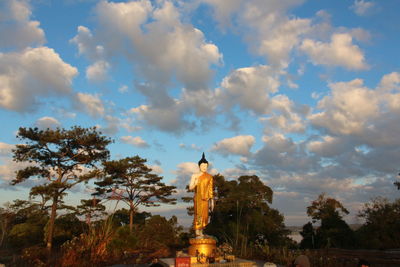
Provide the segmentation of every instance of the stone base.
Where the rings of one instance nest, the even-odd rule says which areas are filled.
[[[256,262],[237,258],[234,261],[230,262],[210,263],[203,264],[199,263],[191,263],[191,267],[255,267],[257,266]],[[165,267],[175,267],[175,258],[160,258],[159,263]]]
[[[193,257],[207,258],[208,257],[215,257],[216,249],[216,240],[213,238],[209,236],[205,236],[198,238],[200,237],[190,239],[189,242],[191,245],[188,250],[188,254]]]

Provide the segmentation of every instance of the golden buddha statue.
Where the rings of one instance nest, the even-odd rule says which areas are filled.
[[[205,158],[204,152],[202,157],[198,164],[200,172],[192,175],[189,187],[190,190],[194,190],[194,216],[193,227],[196,233],[196,238],[190,240],[191,246],[189,249],[189,253],[193,256],[197,253],[203,254],[207,257],[211,257],[210,256],[215,247],[216,242],[214,238],[207,236],[203,234],[203,230],[209,222],[209,213],[214,209],[213,188],[213,177],[207,172],[208,166],[208,162]]]

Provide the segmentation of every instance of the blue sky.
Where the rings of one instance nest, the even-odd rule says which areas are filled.
[[[11,161],[11,148],[19,141],[14,137],[19,127],[46,127],[96,126],[116,141],[109,148],[114,159],[138,154],[148,160],[148,164],[169,183],[178,187],[178,197],[182,195],[203,151],[212,165],[211,172],[224,174],[230,180],[245,174],[256,174],[275,191],[273,206],[284,213],[287,225],[301,225],[307,222],[306,206],[322,192],[339,199],[352,213],[346,218],[350,222],[357,222],[356,215],[362,204],[377,196],[399,197],[393,183],[397,178],[400,154],[400,20],[397,13],[400,5],[396,0],[376,1],[234,0],[148,1],[40,0],[3,0],[0,4],[0,113],[2,129],[0,133],[0,203],[17,198],[27,198],[30,182],[14,187],[7,185],[20,165]],[[178,214],[183,225],[189,223],[184,204],[164,206],[154,211],[165,215]],[[72,202],[87,196],[88,189],[77,187],[67,199]]]

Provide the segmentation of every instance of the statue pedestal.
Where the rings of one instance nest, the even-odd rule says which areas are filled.
[[[213,238],[209,236],[203,236],[205,237],[200,237],[189,239],[190,246],[188,250],[188,254],[193,257],[195,257],[199,256],[200,258],[204,258],[211,257],[215,256],[216,248],[216,240]]]

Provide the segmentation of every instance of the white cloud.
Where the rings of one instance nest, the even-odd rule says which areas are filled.
[[[43,30],[39,27],[40,23],[37,21],[30,20],[32,12],[28,0],[2,0],[0,4],[0,37],[0,48],[24,48],[28,46],[45,44],[45,35]]]
[[[122,136],[120,139],[123,143],[130,144],[134,146],[143,148],[148,147],[149,147],[148,143],[139,136],[134,137],[132,136]]]
[[[51,117],[46,116],[39,119],[35,122],[35,126],[39,128],[40,129],[54,129],[61,126],[60,122],[56,119],[52,117]]]
[[[105,81],[107,78],[107,73],[110,66],[108,62],[101,60],[99,61],[97,61],[91,65],[87,67],[86,72],[86,77],[89,81],[98,83],[101,82]]]
[[[328,129],[334,134],[361,134],[365,129],[369,119],[376,118],[379,110],[379,101],[375,94],[375,92],[363,86],[363,80],[358,79],[348,82],[344,82],[332,83],[329,85],[332,91],[332,96],[326,96],[318,102],[318,109],[326,110],[319,113],[312,114],[309,119],[314,125]]]
[[[90,116],[95,117],[103,116],[105,113],[105,108],[103,103],[99,96],[97,94],[95,95],[83,93],[77,93],[76,96],[77,103],[75,103],[75,106],[79,109],[84,111],[88,113]]]
[[[347,142],[343,139],[337,137],[327,136],[323,136],[321,140],[310,141],[307,145],[308,151],[316,153],[323,157],[330,157],[334,156],[339,155],[345,152],[349,149],[349,143]]]
[[[255,53],[264,56],[268,59],[268,63],[275,68],[282,69],[287,67],[289,63],[290,53],[298,44],[302,35],[306,34],[310,29],[311,20],[291,17],[285,14],[287,10],[302,3],[302,0],[279,1],[269,0],[264,1],[252,0],[238,0],[226,2],[222,0],[214,1],[205,0],[201,1],[211,5],[214,9],[214,14],[221,26],[231,26],[243,32],[246,41]]]
[[[318,166],[316,158],[308,154],[302,142],[296,143],[291,138],[279,133],[272,135],[263,137],[264,145],[254,153],[251,156],[249,163],[268,172],[276,171],[279,172],[296,172],[301,173],[309,171]]]
[[[309,39],[305,39],[302,43],[300,49],[310,56],[311,60],[314,64],[318,64],[332,66],[340,66],[346,68],[350,70],[361,70],[369,68],[365,61],[364,55],[360,48],[352,43],[352,36],[347,33],[339,33],[331,35],[331,43],[324,43],[316,41]]]
[[[269,94],[276,93],[280,84],[278,75],[270,66],[259,65],[261,66],[243,68],[237,69],[223,79],[220,90],[217,92],[217,96],[222,105],[230,108],[237,103],[243,110],[250,110],[257,114],[264,114],[270,109],[270,103]]]
[[[59,56],[53,49],[46,47],[39,47],[37,48],[28,48],[20,52],[0,53],[0,107],[11,110],[18,111],[29,111],[36,107],[40,100],[44,97],[54,96],[59,95],[70,96],[72,92],[71,86],[73,78],[78,74],[77,69],[66,63]]]
[[[143,0],[144,1],[118,2],[103,1],[96,5],[94,12],[98,23],[95,34],[83,26],[78,27],[78,34],[70,41],[77,45],[80,54],[84,55],[94,62],[101,60],[107,62],[112,58],[122,57],[132,64],[135,74],[141,82],[136,82],[135,86],[138,91],[146,97],[148,101],[146,110],[142,109],[136,113],[139,119],[152,126],[164,131],[178,133],[188,129],[192,129],[196,123],[187,120],[187,114],[194,113],[199,116],[209,116],[214,113],[209,101],[206,106],[203,97],[207,97],[207,100],[213,100],[209,93],[209,84],[213,75],[211,65],[220,64],[222,57],[217,46],[206,40],[204,34],[198,29],[182,21],[178,10],[171,1],[154,2]],[[176,87],[176,83],[183,85],[181,99],[173,99],[168,93],[171,88]],[[163,44],[161,50],[159,44]]]
[[[371,1],[357,0],[355,0],[353,5],[351,7],[357,15],[361,16],[365,16],[371,13],[373,8],[375,7],[375,3]]]
[[[177,165],[177,170],[173,173],[176,174],[176,178],[170,183],[180,189],[181,189],[185,188],[190,182],[191,177],[194,173],[198,173],[199,172],[199,168],[197,164],[193,162],[182,162]]]
[[[152,169],[152,172],[157,174],[160,175],[164,172],[161,166],[157,165],[148,165],[148,167]]]
[[[105,54],[110,53],[116,55],[126,56],[139,69],[141,74],[150,81],[160,84],[168,84],[174,75],[189,90],[206,88],[212,74],[210,64],[218,64],[221,59],[221,55],[214,44],[206,42],[203,33],[189,24],[183,24],[180,20],[179,12],[171,2],[166,1],[160,6],[152,6],[151,1],[144,1],[118,3],[103,1],[96,6],[95,12],[101,31],[94,37],[88,28],[81,26],[78,30],[78,34],[72,41],[78,45],[80,53],[90,54],[88,47],[95,47],[99,45],[105,49]],[[163,43],[163,50],[158,46]],[[129,50],[124,46],[129,43]],[[88,57],[95,58],[93,55]],[[128,51],[130,55],[126,55]]]
[[[249,135],[239,135],[241,136],[237,136],[230,138],[226,138],[216,143],[212,148],[212,150],[226,155],[232,154],[241,155],[245,156],[250,154],[250,150],[254,143],[255,143],[255,139],[253,136]]]
[[[264,133],[269,135],[273,135],[276,133],[303,133],[307,127],[305,115],[307,115],[309,111],[309,107],[307,106],[297,105],[292,101],[285,95],[276,95],[271,99],[270,104],[271,113],[266,117],[261,118],[260,120],[267,123],[265,128]]]
[[[11,154],[11,150],[15,148],[15,145],[8,144],[3,142],[0,142],[0,156],[9,156]]]
[[[16,178],[16,171],[23,168],[27,167],[32,164],[26,162],[16,162],[14,161],[10,158],[3,158],[2,163],[3,163],[0,167],[0,181],[2,180],[8,182]]]
[[[400,73],[396,72],[392,72],[392,73],[384,75],[382,78],[380,83],[378,87],[379,89],[387,92],[394,91],[400,91]]]
[[[129,89],[127,85],[123,85],[119,87],[118,90],[121,94],[123,94],[129,91],[127,90]]]
[[[232,168],[228,168],[223,170],[222,173],[223,176],[228,179],[233,178],[231,179],[236,179],[241,176],[249,176],[256,175],[258,174],[256,170],[240,168],[239,167],[236,167]]]
[[[76,36],[72,39],[71,38],[70,42],[75,44],[78,46],[78,50],[79,54],[88,57],[89,60],[95,61],[99,60],[105,57],[105,54],[104,47],[100,45],[96,45],[96,41],[93,36],[93,35],[90,30],[86,27],[82,26],[78,26],[77,30],[78,32]]]
[[[195,123],[187,121],[184,117],[184,110],[182,105],[176,100],[173,105],[169,107],[151,107],[147,105],[142,105],[138,107],[130,109],[130,112],[136,114],[137,118],[142,121],[146,123],[150,126],[155,127],[163,131],[175,133],[181,133],[186,130],[195,129]]]

